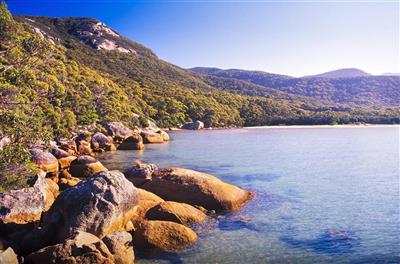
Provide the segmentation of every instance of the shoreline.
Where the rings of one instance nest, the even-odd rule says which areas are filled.
[[[262,128],[266,129],[285,128],[359,128],[372,127],[376,128],[391,127],[395,127],[400,128],[400,124],[358,124],[360,125],[352,124],[342,124],[340,125],[285,125],[279,126],[281,125],[273,126],[262,126],[244,127],[242,128],[249,129],[256,129]]]
[[[224,130],[247,129],[275,129],[284,128],[284,129],[288,128],[290,129],[305,128],[309,129],[310,128],[359,128],[372,127],[376,128],[395,127],[400,128],[400,124],[341,124],[337,125],[286,125],[260,126],[228,127],[223,127],[207,128],[196,130],[185,129],[179,128],[163,128],[162,130],[167,131],[165,132],[186,131],[201,131],[220,130]]]

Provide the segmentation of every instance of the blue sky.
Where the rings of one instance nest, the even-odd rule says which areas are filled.
[[[389,72],[400,72],[399,31],[399,2],[393,1],[301,1],[151,1],[139,1],[117,0],[112,1],[44,0],[11,0],[8,4],[11,11],[16,14],[40,15],[57,17],[70,16],[96,17],[122,34],[152,49],[160,58],[185,68],[199,66],[256,70],[299,76],[318,73],[340,68],[355,67],[374,74]]]

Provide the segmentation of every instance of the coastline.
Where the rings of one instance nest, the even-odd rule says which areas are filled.
[[[285,128],[294,129],[303,128],[307,129],[314,128],[360,128],[371,127],[378,128],[391,127],[395,127],[400,128],[400,124],[342,124],[338,125],[282,125],[264,126],[232,127],[223,127],[207,128],[196,130],[192,130],[194,131],[198,131],[219,130],[223,130],[246,129],[283,129],[281,128],[287,129]],[[167,132],[183,131],[187,131],[187,129],[177,128],[163,128],[161,129]]]
[[[400,128],[400,124],[358,124],[360,125],[352,124],[343,124],[339,125],[297,125],[267,126],[260,126],[244,127],[242,128],[251,129],[256,129],[262,128],[266,129],[287,128],[308,128],[306,129],[313,128],[358,128],[373,127],[377,128],[390,127],[395,127]]]

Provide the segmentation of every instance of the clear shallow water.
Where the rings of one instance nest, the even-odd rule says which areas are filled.
[[[146,145],[146,151],[119,151],[114,154],[107,153],[103,163],[110,169],[124,169],[134,159],[157,163],[162,167],[177,166],[189,168],[213,174],[226,181],[254,191],[257,197],[241,211],[220,217],[196,228],[199,234],[199,239],[195,246],[180,254],[168,254],[137,260],[136,263],[400,263],[399,127],[361,127],[357,128],[278,128],[270,129],[260,128],[207,131],[181,131],[171,132],[172,142],[165,144]]]

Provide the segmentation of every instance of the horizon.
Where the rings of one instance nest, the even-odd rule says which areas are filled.
[[[77,2],[73,0],[65,0],[55,3],[48,0],[32,1],[14,0],[7,3],[12,13],[16,15],[27,15],[61,17],[93,17],[101,21],[124,36],[153,50],[159,58],[183,68],[204,67],[250,70],[300,77],[319,74],[340,69],[356,68],[373,75],[378,75],[390,73],[395,74],[400,72],[399,31],[399,2],[386,1],[382,3],[374,2],[288,2],[284,3],[270,2],[218,2],[169,1],[165,2],[121,1],[113,1],[111,7],[109,1],[90,1]]]

